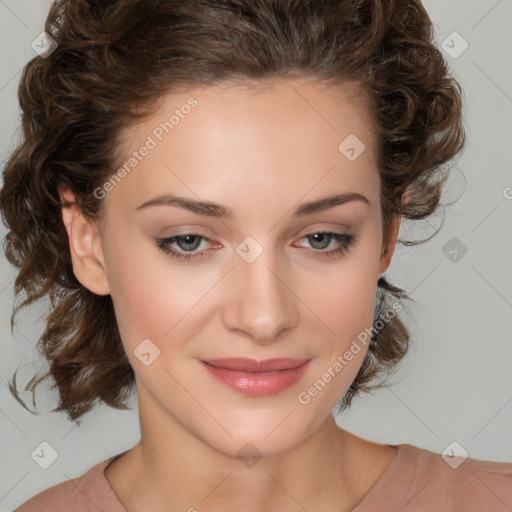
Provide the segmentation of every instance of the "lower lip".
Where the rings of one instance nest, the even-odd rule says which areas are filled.
[[[242,394],[252,396],[264,396],[273,395],[283,391],[297,383],[301,378],[309,365],[309,361],[296,368],[267,373],[249,373],[210,366],[202,361],[203,366],[209,371],[212,376],[225,385],[234,390]]]

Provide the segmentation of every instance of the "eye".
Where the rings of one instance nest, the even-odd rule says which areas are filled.
[[[307,240],[316,250],[313,251],[313,257],[330,259],[342,256],[351,246],[355,244],[356,240],[354,235],[346,233],[340,233],[324,231],[320,231],[302,237],[301,240],[307,239]],[[333,240],[338,244],[338,247],[325,251],[330,245]]]
[[[177,235],[172,237],[157,239],[155,244],[163,251],[171,256],[171,258],[180,261],[187,261],[193,259],[206,257],[203,255],[205,251],[197,253],[191,252],[188,251],[195,251],[200,245],[202,240],[203,241],[211,242],[211,240],[201,235],[190,233],[185,233],[187,234]],[[170,247],[174,244],[177,244],[184,252],[178,251]]]
[[[185,233],[171,237],[157,239],[155,242],[156,246],[169,255],[173,259],[179,261],[188,261],[200,258],[210,257],[205,254],[212,251],[204,250],[198,251],[203,241],[209,243],[213,242],[208,238],[194,233]],[[307,239],[314,249],[308,252],[313,253],[313,257],[330,259],[341,256],[356,242],[355,236],[347,233],[339,233],[324,231],[320,231],[302,237],[301,240]],[[338,247],[326,251],[333,241],[337,242]]]

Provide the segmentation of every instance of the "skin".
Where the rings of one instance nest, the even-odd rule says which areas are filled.
[[[360,93],[355,86],[329,87],[321,82],[294,78],[266,83],[256,89],[219,85],[176,93],[161,99],[160,109],[147,120],[126,130],[123,150],[140,148],[155,127],[193,96],[199,103],[105,198],[105,217],[100,224],[84,217],[75,205],[62,208],[75,275],[83,285],[96,294],[111,294],[125,349],[135,372],[142,440],[105,471],[106,478],[128,511],[193,510],[242,510],[246,512],[315,510],[332,511],[352,510],[364,497],[396,456],[394,448],[364,440],[337,426],[330,412],[357,375],[367,350],[366,345],[307,405],[298,402],[297,394],[308,389],[348,349],[359,333],[372,326],[378,278],[389,266],[396,243],[401,217],[395,216],[388,240],[383,240],[379,192],[380,182],[375,159],[376,143]],[[263,359],[280,357],[311,358],[310,365],[300,382],[275,395],[248,398],[213,379],[199,363],[199,359],[242,356]],[[164,192],[217,203],[233,209],[233,219],[212,218],[164,204],[137,210],[138,206]],[[207,237],[194,252],[206,257],[179,263],[155,245],[155,239],[189,233]],[[352,201],[303,217],[291,215],[297,205],[342,192],[358,192],[370,202]],[[307,236],[323,230],[354,235],[357,241],[340,255],[327,260],[321,253],[341,247],[335,239],[322,248]],[[367,148],[355,161],[349,161],[337,148],[349,134],[356,134]],[[253,263],[247,263],[235,250],[248,235],[254,238],[264,251]],[[148,337],[160,349],[160,356],[146,367],[133,352]],[[237,454],[250,441],[262,455],[253,466],[246,466]],[[187,252],[187,244],[171,244],[176,251]],[[74,200],[70,190],[61,190],[62,199]]]

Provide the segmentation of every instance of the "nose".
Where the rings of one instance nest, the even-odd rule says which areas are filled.
[[[278,267],[270,250],[265,250],[253,263],[248,263],[241,258],[235,263],[235,267],[228,278],[226,285],[229,299],[225,304],[223,312],[223,320],[226,327],[231,330],[237,331],[249,337],[258,344],[271,344],[283,331],[294,327],[297,323],[299,317],[297,307],[299,301],[293,291],[293,286],[289,285],[290,272]]]

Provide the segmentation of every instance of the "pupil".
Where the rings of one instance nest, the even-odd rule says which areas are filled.
[[[313,237],[314,243],[316,243],[320,242],[320,245],[322,245],[322,241],[325,236],[325,240],[328,240],[328,236],[324,233],[317,233],[311,236]],[[321,248],[325,248],[325,242]],[[319,242],[318,237],[320,237],[320,241]]]
[[[185,245],[190,244],[188,245],[196,246],[194,247],[187,247],[185,248],[192,249],[193,249],[197,247],[199,238],[195,235],[187,235],[182,237],[183,238],[181,239],[185,241]],[[196,241],[195,245],[194,243],[194,238]],[[192,242],[190,241],[192,238]]]

